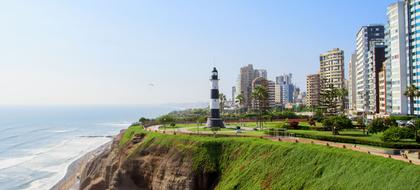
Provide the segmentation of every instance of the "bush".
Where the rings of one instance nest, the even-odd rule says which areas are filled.
[[[382,140],[386,142],[396,142],[402,139],[412,138],[413,136],[410,130],[411,129],[405,128],[396,127],[392,127],[385,130],[385,132],[383,134]]]
[[[299,122],[297,121],[288,121],[288,127],[291,129],[298,129],[299,127]]]
[[[408,121],[416,117],[410,116],[400,115],[398,116],[390,116],[390,119],[395,120],[399,120]]]
[[[345,116],[343,115],[339,115],[341,116],[332,116],[324,119],[323,121],[323,125],[326,130],[331,130],[334,128],[335,128],[335,132],[342,129],[346,129],[353,128],[353,126],[352,121]]]
[[[384,119],[380,118],[376,118],[374,119],[373,119],[371,123],[368,126],[368,131],[369,133],[373,133],[375,134],[386,130],[387,129],[384,123]]]
[[[312,118],[310,118],[308,122],[309,125],[312,126],[316,126],[316,121]]]
[[[343,136],[333,136],[319,135],[313,134],[299,133],[295,133],[296,137],[315,139],[328,141],[345,143],[358,144],[362,144],[374,146],[390,148],[401,149],[418,149],[420,148],[420,144],[414,143],[391,142],[389,142],[373,141],[364,139],[359,139]]]

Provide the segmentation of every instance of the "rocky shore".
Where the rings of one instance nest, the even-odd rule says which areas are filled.
[[[66,175],[55,185],[50,189],[53,190],[78,190],[80,186],[80,177],[83,170],[86,166],[87,162],[88,163],[103,152],[109,150],[111,147],[112,142],[109,142],[88,153],[83,156],[72,163],[67,169]]]

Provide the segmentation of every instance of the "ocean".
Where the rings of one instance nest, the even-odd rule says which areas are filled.
[[[108,136],[114,136],[121,130],[128,127],[132,123],[136,121],[141,117],[154,117],[166,113],[175,109],[174,107],[154,106],[8,106],[4,107],[0,107],[0,190],[21,190],[19,189],[37,190],[49,189],[65,175],[67,168],[71,163],[90,151],[111,140]]]

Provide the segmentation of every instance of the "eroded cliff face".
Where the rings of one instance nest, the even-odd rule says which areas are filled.
[[[218,178],[218,172],[209,173],[193,171],[193,164],[191,152],[184,152],[175,147],[167,146],[151,146],[143,145],[140,149],[136,148],[142,143],[142,137],[138,137],[135,141],[130,142],[125,148],[120,148],[118,143],[119,139],[115,139],[111,147],[95,158],[95,159],[88,163],[82,174],[80,184],[80,189],[85,190],[93,190],[116,189],[126,190],[139,189],[157,189],[161,190],[170,189],[198,189],[202,190],[214,188]],[[131,152],[129,157],[127,154]]]

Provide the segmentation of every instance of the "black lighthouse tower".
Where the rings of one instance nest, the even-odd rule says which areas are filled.
[[[210,80],[211,82],[211,88],[210,111],[210,115],[207,120],[207,125],[205,126],[212,128],[212,127],[217,128],[225,128],[224,124],[221,118],[220,119],[219,99],[219,92],[218,81],[219,83],[218,72],[217,70],[214,66]]]

